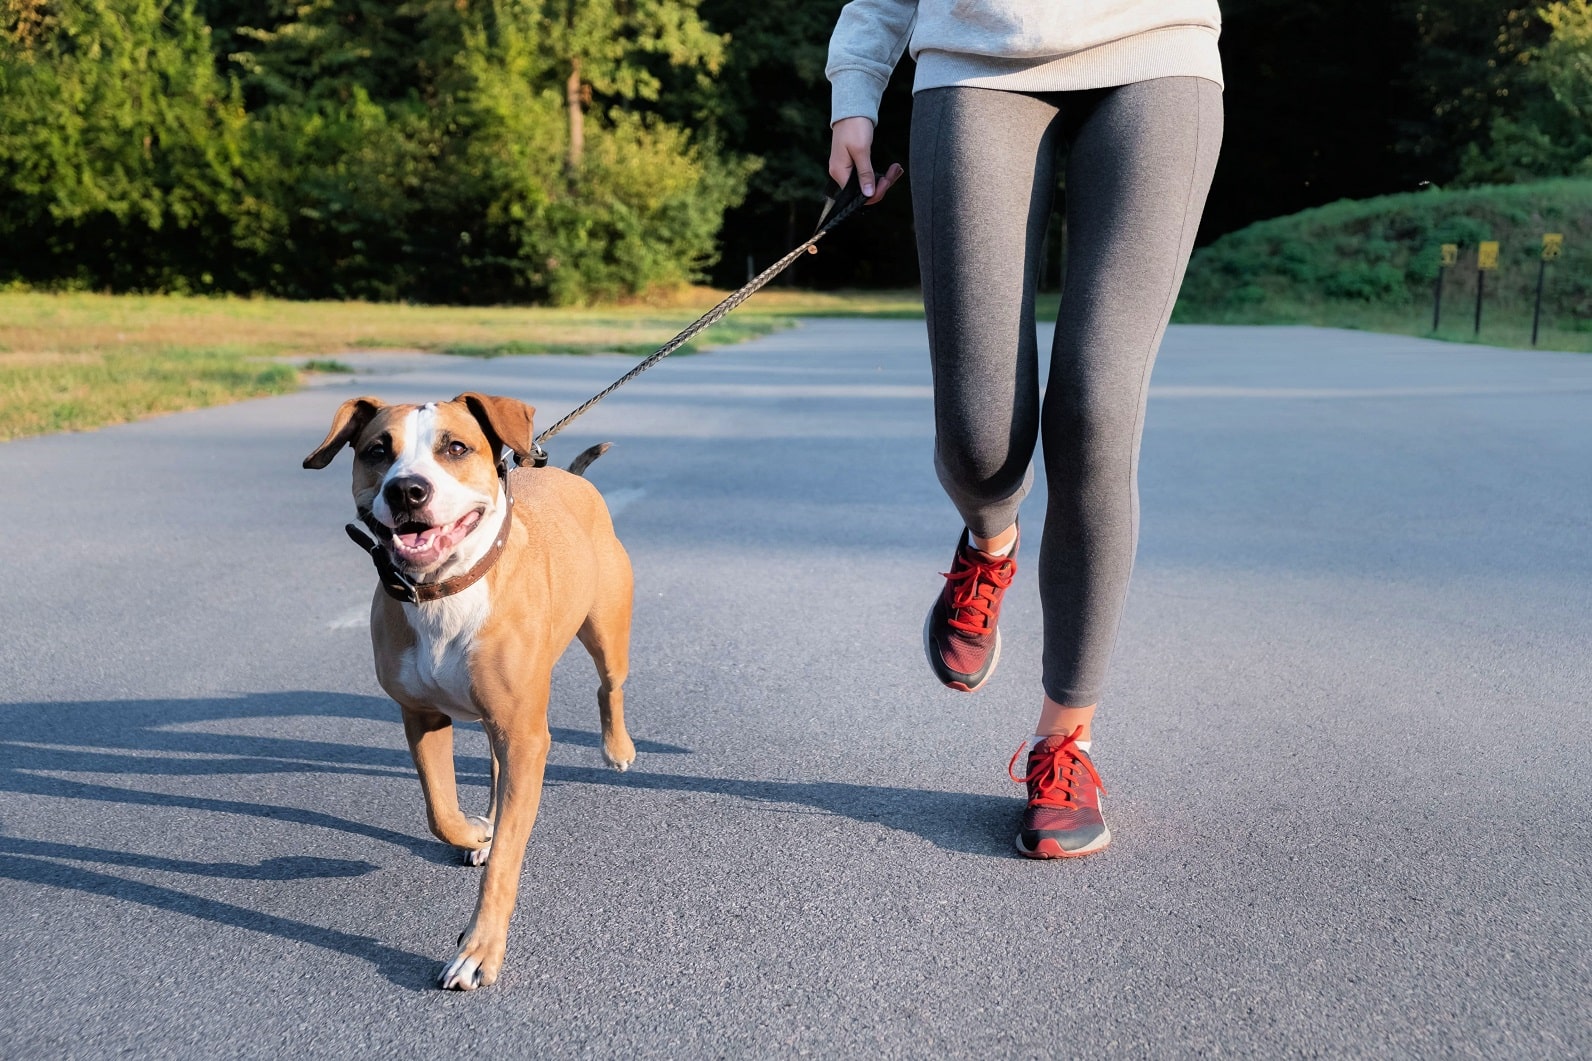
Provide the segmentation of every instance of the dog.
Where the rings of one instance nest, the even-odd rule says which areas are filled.
[[[446,403],[388,405],[367,396],[343,402],[324,441],[303,461],[305,469],[325,469],[344,446],[353,447],[353,494],[357,512],[373,538],[351,523],[348,533],[371,553],[380,577],[370,614],[377,681],[399,706],[433,834],[485,869],[476,911],[437,982],[443,989],[468,990],[493,984],[500,973],[526,845],[537,814],[550,742],[547,714],[552,664],[577,637],[596,663],[603,755],[619,771],[630,768],[636,752],[625,725],[622,687],[627,675],[633,588],[632,568],[600,493],[579,474],[608,444],[585,451],[569,469],[507,466],[505,447],[523,464],[535,454],[532,407],[514,399],[467,392]],[[492,785],[487,816],[468,816],[459,807],[453,760],[452,723],[479,720],[490,740]]]

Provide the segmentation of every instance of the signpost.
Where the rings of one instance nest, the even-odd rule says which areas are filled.
[[[1539,265],[1531,341],[1533,348],[1537,345],[1539,323],[1546,264],[1559,258],[1563,243],[1563,233],[1545,233],[1542,238],[1542,249]]]
[[[1458,255],[1458,244],[1446,243],[1441,245],[1441,256],[1434,289],[1434,309],[1432,330],[1435,334],[1439,327],[1442,292],[1446,269],[1456,264]]]
[[[1478,246],[1478,269],[1474,327],[1474,335],[1479,336],[1482,314],[1483,298],[1486,272],[1498,269],[1499,242],[1495,241],[1481,241]]]

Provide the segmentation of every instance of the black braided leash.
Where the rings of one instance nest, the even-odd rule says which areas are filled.
[[[547,458],[542,445],[599,402],[623,385],[674,352],[702,331],[721,320],[812,248],[825,235],[847,219],[865,204],[866,198],[861,194],[855,172],[845,189],[832,188],[828,205],[813,235],[718,304],[606,388],[588,400],[535,438],[532,462],[539,467],[545,465]]]

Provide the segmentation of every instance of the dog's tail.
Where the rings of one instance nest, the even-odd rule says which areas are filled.
[[[590,447],[577,456],[568,467],[568,471],[577,475],[582,475],[591,464],[611,448],[612,442],[605,442]]]

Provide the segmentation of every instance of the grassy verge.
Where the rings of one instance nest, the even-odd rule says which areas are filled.
[[[488,357],[520,354],[649,353],[722,298],[724,292],[692,287],[662,301],[588,309],[453,307],[152,296],[56,295],[0,290],[0,440],[67,430],[83,430],[142,417],[292,391],[308,372],[349,372],[360,350],[399,349]],[[1430,337],[1430,303],[1422,298],[1423,274],[1405,277],[1410,295],[1373,302],[1319,297],[1276,268],[1277,246],[1255,254],[1222,252],[1197,260],[1175,319],[1191,322],[1243,324],[1308,324]],[[761,292],[686,349],[736,342],[788,326],[796,317],[922,318],[917,291],[815,293],[774,288]],[[1530,307],[1512,290],[1497,305],[1488,300],[1479,343],[1523,348],[1530,343]],[[1578,312],[1545,313],[1539,347],[1592,353],[1592,324]],[[1461,276],[1445,294],[1444,323],[1436,338],[1472,342],[1473,282]],[[1046,292],[1037,299],[1040,318],[1054,320],[1058,295]],[[1567,243],[1566,261],[1555,272],[1582,272]],[[1252,293],[1260,286],[1277,287],[1257,302]],[[1542,227],[1535,216],[1524,227]],[[1549,293],[1559,277],[1550,272]]]
[[[152,415],[291,391],[301,383],[303,373],[348,371],[360,350],[401,349],[486,357],[520,354],[650,353],[723,297],[724,292],[692,287],[661,301],[588,309],[454,307],[153,296],[63,295],[0,291],[0,440],[67,430],[84,430]],[[737,342],[785,327],[801,316],[909,316],[922,314],[915,293],[820,294],[775,290],[762,292],[683,351]]]
[[[1280,300],[1261,306],[1212,311],[1179,309],[1176,322],[1243,325],[1312,325],[1409,336],[1516,349],[1531,349],[1532,316],[1530,310],[1514,306],[1502,307],[1484,306],[1480,334],[1474,330],[1474,291],[1466,300],[1445,294],[1439,330],[1431,331],[1432,302],[1402,306],[1360,305],[1300,300]],[[1537,349],[1592,354],[1592,331],[1561,315],[1550,317],[1545,310],[1539,326]]]
[[[0,440],[67,430],[77,430],[241,399],[290,392],[299,385],[299,372],[291,365],[254,359],[236,348],[167,346],[152,350],[65,350],[0,352]]]
[[[1564,238],[1562,256],[1547,269],[1539,347],[1582,352],[1592,351],[1592,179],[1565,179],[1528,184],[1410,193],[1333,204],[1258,223],[1226,235],[1194,254],[1174,320],[1189,322],[1248,324],[1315,324],[1431,337],[1432,295],[1443,243],[1458,245],[1458,262],[1445,274],[1443,326],[1435,338],[1472,342],[1479,243],[1490,240],[1499,243],[1498,268],[1487,276],[1480,343],[1513,347],[1529,347],[1534,298],[1544,232],[1559,232]]]

